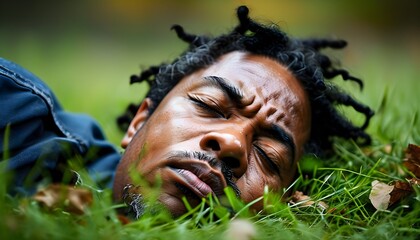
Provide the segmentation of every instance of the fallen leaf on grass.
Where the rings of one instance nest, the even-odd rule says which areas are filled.
[[[132,222],[128,217],[120,214],[118,214],[117,217],[120,223],[123,225],[130,224],[128,223]]]
[[[51,184],[47,188],[39,190],[33,197],[33,199],[50,210],[61,208],[65,211],[76,214],[84,214],[86,207],[91,205],[93,200],[92,193],[86,189],[76,188],[72,186],[65,185],[59,184]]]
[[[410,143],[405,152],[405,158],[403,164],[404,166],[418,178],[420,178],[420,147],[416,145]]]
[[[394,188],[394,186],[389,186],[389,185],[379,181],[375,180],[372,183],[372,189],[370,193],[369,198],[370,199],[372,204],[376,209],[381,210],[386,210],[388,207],[390,203],[391,195],[390,195]]]
[[[397,181],[390,185],[380,182],[376,180],[372,182],[372,189],[369,198],[372,204],[376,209],[381,210],[386,210],[390,206],[394,204],[414,192],[413,186],[419,186],[420,184],[420,164],[420,147],[410,143],[405,151],[405,158],[403,164],[415,177],[411,177],[405,180],[408,181]]]
[[[420,185],[420,180],[418,179],[412,178],[407,180],[407,182],[399,181],[394,182],[392,186],[385,183],[375,180],[372,183],[372,189],[370,193],[369,198],[373,206],[378,210],[386,210],[390,206],[394,204],[414,192],[413,187],[415,185]]]
[[[293,194],[290,202],[293,204],[299,204],[299,206],[303,206],[304,207],[309,206],[313,206],[318,207],[324,210],[329,208],[328,204],[322,201],[316,202],[314,201],[308,196],[299,191],[295,191]]]
[[[414,183],[409,182],[411,181],[407,182],[398,181],[394,183],[392,192],[390,193],[390,197],[389,204],[390,206],[414,192],[412,185]]]

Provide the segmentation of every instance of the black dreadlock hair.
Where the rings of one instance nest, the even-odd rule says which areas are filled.
[[[347,139],[353,139],[363,144],[369,144],[371,140],[370,136],[364,131],[374,113],[369,107],[360,103],[328,80],[340,75],[345,80],[354,81],[363,89],[363,82],[359,79],[352,76],[344,69],[338,69],[334,67],[329,57],[319,51],[324,48],[341,49],[348,44],[343,40],[317,39],[298,39],[289,37],[275,25],[266,26],[253,21],[248,15],[249,11],[247,7],[242,6],[237,9],[239,24],[230,33],[216,37],[194,35],[186,33],[182,27],[176,24],[172,28],[178,37],[189,44],[189,48],[172,63],[153,66],[143,71],[138,75],[131,76],[130,84],[145,81],[149,84],[150,89],[147,95],[152,101],[153,105],[149,111],[151,115],[161,101],[168,93],[183,77],[212,64],[221,56],[232,51],[244,51],[269,57],[279,62],[288,68],[303,85],[309,97],[312,111],[312,125],[310,137],[305,149],[307,153],[323,154],[331,149],[331,138],[335,136]],[[358,112],[364,114],[366,118],[362,126],[356,126],[342,115],[336,108],[338,104],[350,106]],[[117,123],[123,130],[127,128],[139,105],[131,104],[125,113],[117,119]]]

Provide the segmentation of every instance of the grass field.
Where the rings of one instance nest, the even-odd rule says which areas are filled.
[[[406,45],[396,47],[392,43],[380,44],[373,41],[351,45],[339,58],[348,69],[365,80],[365,89],[361,93],[353,83],[343,82],[339,79],[334,80],[363,102],[371,106],[376,112],[368,131],[374,137],[372,146],[360,148],[351,142],[337,141],[335,145],[336,155],[329,159],[306,157],[300,163],[300,175],[291,188],[303,192],[315,202],[312,206],[280,202],[277,197],[269,194],[263,197],[267,207],[260,213],[251,213],[246,206],[234,199],[228,191],[228,200],[235,212],[231,213],[214,199],[203,200],[203,204],[179,219],[172,219],[163,211],[155,207],[152,200],[150,210],[141,219],[123,225],[115,210],[120,207],[112,203],[110,190],[98,191],[86,178],[81,186],[92,192],[93,202],[84,215],[77,215],[61,208],[47,210],[30,198],[18,198],[7,195],[5,191],[7,181],[0,175],[0,239],[219,239],[231,239],[249,230],[254,239],[417,239],[420,234],[420,188],[414,186],[414,192],[386,210],[375,210],[369,199],[372,181],[377,180],[388,183],[398,180],[405,181],[407,173],[401,169],[405,149],[409,143],[420,145],[420,96],[418,58],[419,48],[408,39]],[[48,83],[68,111],[85,112],[91,114],[100,122],[110,140],[117,145],[122,135],[115,126],[114,118],[122,112],[128,102],[141,100],[145,92],[144,85],[128,87],[128,77],[142,66],[159,63],[163,56],[175,56],[180,46],[162,44],[158,53],[140,46],[133,44],[115,46],[102,39],[83,40],[65,36],[48,45],[38,38],[21,38],[19,44],[8,40],[0,39],[1,46],[16,44],[20,47],[2,51],[3,56],[17,62],[33,71]],[[361,121],[360,117],[349,109],[343,109],[354,121]],[[137,50],[139,55],[130,53]]]

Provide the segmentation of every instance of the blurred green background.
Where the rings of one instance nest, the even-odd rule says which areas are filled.
[[[364,79],[366,87],[364,93],[359,93],[357,86],[351,82],[342,85],[383,115],[392,114],[391,118],[382,117],[372,123],[370,131],[386,130],[384,138],[391,139],[405,138],[388,127],[396,126],[404,127],[409,121],[414,121],[420,109],[419,82],[420,64],[420,1],[361,1],[257,0],[222,0],[204,1],[182,0],[175,1],[153,0],[148,1],[120,0],[26,1],[22,0],[2,1],[0,19],[0,56],[16,62],[33,72],[46,82],[52,88],[65,108],[70,111],[88,113],[98,120],[112,142],[118,145],[122,134],[118,131],[114,120],[124,109],[129,102],[138,102],[145,94],[145,85],[128,86],[129,76],[150,65],[170,60],[184,50],[185,46],[169,29],[173,23],[180,24],[193,33],[207,33],[216,35],[236,25],[235,8],[245,3],[251,10],[251,17],[268,23],[273,22],[281,26],[286,32],[298,37],[336,37],[348,40],[350,44],[345,50],[334,54],[352,74]],[[385,96],[388,108],[379,110]],[[399,115],[408,120],[397,121]]]

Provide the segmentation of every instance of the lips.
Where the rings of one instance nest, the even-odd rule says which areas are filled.
[[[188,188],[188,189],[194,193],[197,197],[202,198],[206,197],[211,194],[218,196],[224,193],[224,189],[227,185],[225,180],[221,172],[214,169],[209,166],[206,162],[200,161],[187,161],[178,161],[170,166],[170,169],[174,171],[179,178],[176,179],[176,183]]]

